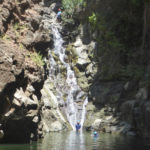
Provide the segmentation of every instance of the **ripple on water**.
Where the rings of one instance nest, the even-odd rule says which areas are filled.
[[[100,134],[98,137],[94,138],[91,134],[90,132],[86,132],[78,133],[72,131],[70,132],[62,132],[56,133],[58,132],[52,132],[48,134],[42,139],[37,142],[35,142],[31,144],[4,144],[0,145],[0,150],[150,150],[150,141],[148,141],[131,137],[117,135],[105,134]]]

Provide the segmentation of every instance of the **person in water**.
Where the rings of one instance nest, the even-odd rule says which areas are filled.
[[[93,137],[98,137],[98,135],[97,131],[94,131],[93,133]]]
[[[61,21],[61,13],[62,13],[60,8],[59,7],[56,17],[59,22]]]
[[[76,127],[76,131],[78,132],[80,130],[81,126],[79,122],[77,122]]]

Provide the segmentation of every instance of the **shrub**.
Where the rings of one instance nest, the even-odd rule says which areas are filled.
[[[33,52],[35,53],[29,53],[29,55],[33,62],[37,65],[41,67],[42,65],[43,67],[45,63],[44,62],[42,55],[39,53]]]
[[[95,26],[96,28],[97,21],[97,17],[95,13],[93,12],[91,16],[89,16],[88,20],[89,18],[89,22],[94,30]]]
[[[3,40],[9,40],[10,42],[11,38],[9,35],[6,34],[1,37]]]
[[[83,2],[83,0],[63,0],[62,3],[63,7],[65,10],[66,14],[72,17],[73,14],[77,8],[84,4],[85,5]]]

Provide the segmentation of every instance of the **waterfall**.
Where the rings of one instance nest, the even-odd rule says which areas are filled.
[[[75,130],[75,124],[79,121],[82,129],[85,118],[86,110],[85,108],[88,102],[88,98],[78,85],[76,77],[74,72],[71,67],[71,66],[67,60],[68,60],[67,56],[65,53],[65,47],[63,46],[64,42],[60,34],[61,28],[60,24],[53,20],[54,21],[50,23],[50,27],[52,32],[53,37],[54,45],[53,49],[49,50],[49,61],[50,65],[49,74],[50,81],[54,84],[55,90],[56,90],[55,95],[57,97],[57,101],[59,105],[60,104],[64,106],[62,111],[66,116],[73,130]],[[65,69],[66,73],[62,78],[62,75],[61,68]],[[56,61],[56,57],[60,59]],[[84,96],[84,101],[83,99]]]

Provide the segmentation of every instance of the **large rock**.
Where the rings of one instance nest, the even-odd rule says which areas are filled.
[[[26,46],[29,46],[33,45],[33,41],[34,43],[33,39],[34,35],[32,31],[28,30],[30,31],[28,31],[25,33],[25,37],[22,43]]]
[[[119,102],[120,97],[123,90],[123,86],[124,86],[122,82],[99,82],[101,83],[97,83],[92,86],[90,90],[90,93],[93,99],[94,103],[101,104],[108,104],[113,105]]]
[[[79,86],[83,89],[82,90],[87,92],[89,88],[89,87],[92,82],[97,71],[97,67],[94,62],[92,64],[91,61],[92,61],[94,56],[93,53],[94,50],[96,46],[94,41],[89,42],[91,43],[85,44],[83,41],[82,37],[78,36],[77,36],[76,40],[71,46],[71,43],[68,47],[69,54],[71,50],[71,54],[73,66],[73,68],[75,72],[78,82]]]
[[[41,31],[37,31],[34,35],[34,41],[35,45],[37,43],[47,43],[51,41],[49,34],[50,34],[49,31],[50,30],[46,30],[44,31],[43,29],[41,33]]]
[[[134,109],[136,102],[135,100],[132,100],[124,102],[121,106],[121,110],[123,118],[127,121],[132,124],[134,120],[134,116],[133,118],[134,114]]]
[[[2,92],[6,86],[10,83],[12,83],[16,81],[16,76],[20,74],[21,74],[22,70],[23,72],[24,66],[24,57],[23,55],[18,48],[14,45],[12,44],[14,43],[8,43],[1,41],[0,42],[0,63],[1,61],[0,70],[0,92]]]
[[[149,120],[150,122],[149,114],[150,116],[150,101],[144,100],[132,100],[124,102],[121,106],[121,110],[122,114],[121,113],[122,119],[123,119],[129,123],[130,123],[133,129],[138,131],[137,134],[141,136],[149,138],[149,136],[150,130],[149,132],[150,125]]]
[[[7,8],[3,8],[2,11],[2,13],[3,21],[7,21],[7,20],[10,15],[10,13],[8,9]]]
[[[13,104],[18,106],[22,106],[23,105],[29,109],[37,109],[38,105],[38,101],[34,102],[36,101],[30,99],[30,98],[26,96],[22,89],[19,90],[18,89],[14,95],[14,97]]]
[[[99,130],[101,122],[102,122],[102,119],[96,119],[92,125],[92,128],[96,130]]]
[[[45,82],[43,89],[41,90],[42,96],[42,105],[41,118],[43,126],[43,132],[58,131],[63,130],[65,128],[66,124],[66,120],[64,116],[63,116],[61,111],[59,107],[59,103],[57,102],[57,98],[54,93],[56,92],[55,89],[54,90],[52,83],[51,85],[48,78]],[[55,126],[56,124],[56,128]]]
[[[4,136],[4,134],[3,130],[0,130],[0,138],[1,140]]]
[[[72,49],[73,55],[78,58],[76,64],[76,65],[83,66],[84,64],[84,66],[90,63],[89,54],[88,55],[89,51],[89,49],[90,45],[89,47],[90,43],[89,45],[84,45],[82,42],[81,38],[79,37],[77,37],[77,38],[73,46],[74,46]],[[93,48],[94,50],[94,45],[91,49]]]
[[[53,122],[50,126],[50,131],[57,132],[63,130],[63,126],[62,123],[58,122],[60,121],[57,121]]]
[[[12,106],[11,108],[4,116],[6,120],[5,119],[5,124],[3,125],[4,135],[4,139],[2,140],[9,142],[29,142],[32,138],[32,140],[36,140],[38,135],[37,128],[38,128],[39,118],[39,104],[33,93],[31,93],[31,97],[30,98],[27,96],[26,95],[22,88],[18,89],[17,89],[14,95],[14,97],[12,101]],[[34,97],[34,99],[31,98]],[[30,85],[29,87],[31,87]]]
[[[88,130],[92,129],[92,127],[95,121],[98,120],[99,122],[99,118],[101,120],[104,116],[104,109],[99,110],[94,106],[96,105],[94,105],[90,102],[89,102],[86,107],[86,112],[87,110],[86,115],[86,119],[84,125],[84,127]]]
[[[140,88],[136,95],[136,99],[145,100],[148,98],[149,94],[148,88],[144,87],[145,88]]]

